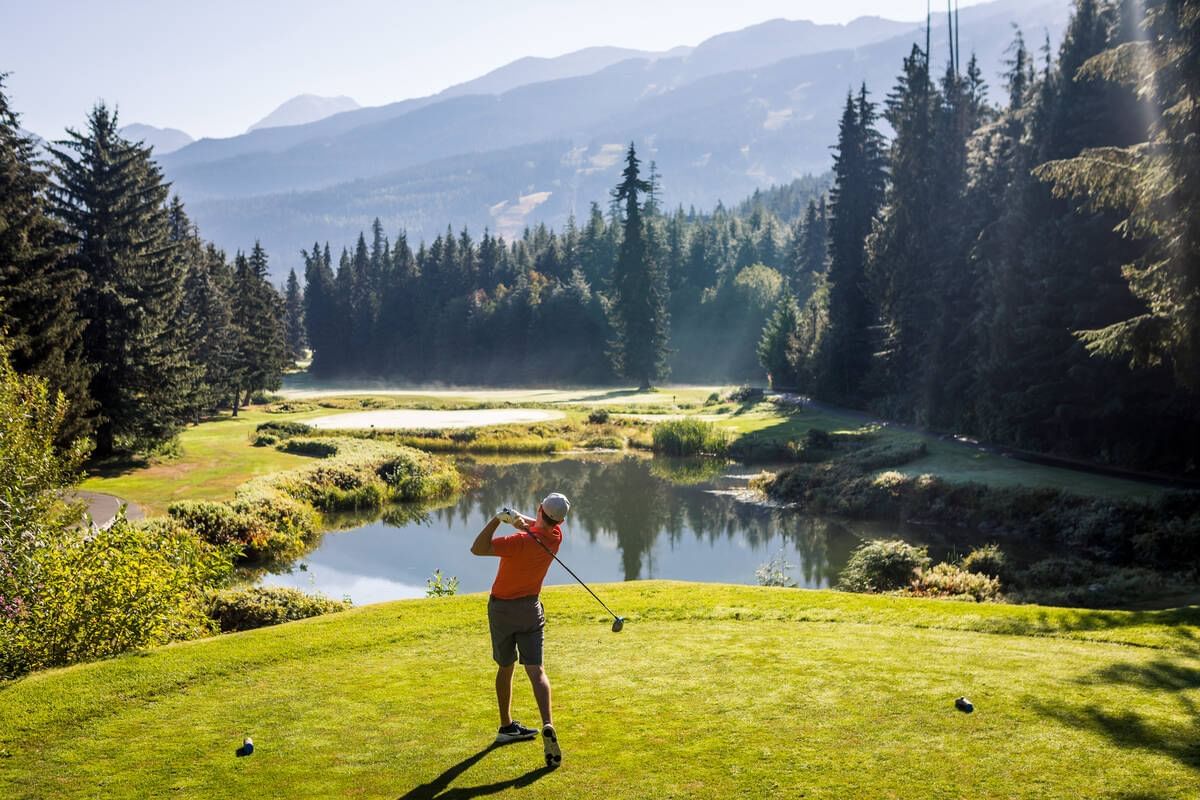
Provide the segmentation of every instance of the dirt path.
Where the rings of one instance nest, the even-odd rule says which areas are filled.
[[[126,504],[126,519],[133,521],[144,519],[144,513],[140,507],[135,504],[113,495],[83,490],[79,490],[74,495],[79,499],[86,503],[86,513],[91,517],[93,526],[102,529],[109,527],[113,522],[121,505]]]

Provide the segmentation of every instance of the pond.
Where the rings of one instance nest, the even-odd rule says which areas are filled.
[[[437,570],[459,579],[459,592],[487,591],[495,577],[496,559],[471,556],[468,546],[495,512],[507,505],[532,515],[541,497],[554,490],[566,494],[573,503],[558,556],[585,581],[599,583],[653,578],[755,584],[757,568],[778,556],[792,566],[788,574],[798,585],[811,588],[831,587],[853,549],[865,539],[895,536],[931,545],[931,554],[940,555],[948,538],[935,529],[902,530],[898,526],[827,519],[745,501],[748,480],[763,468],[733,464],[620,455],[586,455],[545,460],[464,462],[461,466],[472,488],[440,507],[397,507],[367,518],[344,517],[330,520],[341,529],[325,533],[315,548],[287,570],[259,578],[262,585],[290,586],[364,604],[425,595],[427,579]],[[546,585],[573,583],[570,574],[554,563],[547,576]]]

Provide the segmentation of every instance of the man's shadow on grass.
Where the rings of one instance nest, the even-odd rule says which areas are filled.
[[[445,770],[441,775],[429,782],[416,787],[404,795],[398,800],[466,800],[496,793],[512,788],[522,788],[530,785],[551,772],[552,768],[543,766],[512,779],[474,786],[449,789],[449,785],[458,777],[493,751],[504,745],[493,743]]]

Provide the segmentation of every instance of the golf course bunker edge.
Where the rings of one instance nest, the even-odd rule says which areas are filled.
[[[552,410],[512,408],[508,409],[427,410],[416,409],[376,410],[326,416],[307,421],[314,428],[332,430],[357,430],[374,428],[384,430],[409,430],[456,429],[507,424],[533,423],[562,419],[566,415]]]

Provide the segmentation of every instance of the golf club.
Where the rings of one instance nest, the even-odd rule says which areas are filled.
[[[625,619],[615,614],[589,587],[536,536],[530,533],[530,538],[536,542],[578,582],[587,590],[614,619],[611,630],[615,633],[622,630]],[[525,515],[505,507],[500,513],[509,515],[511,524],[511,518],[518,517],[529,520]]]

